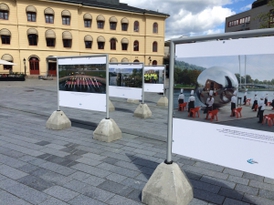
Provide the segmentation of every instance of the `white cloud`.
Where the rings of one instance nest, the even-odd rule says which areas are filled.
[[[220,33],[224,32],[224,27],[225,17],[236,14],[231,9],[223,7],[226,5],[230,5],[234,2],[231,0],[170,0],[166,1],[158,0],[149,0],[151,1],[143,0],[120,0],[121,3],[127,3],[128,5],[160,12],[168,14],[171,16],[166,20],[166,39],[175,38],[183,35],[188,36],[209,34],[216,33]]]

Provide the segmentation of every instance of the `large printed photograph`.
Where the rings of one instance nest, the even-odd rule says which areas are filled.
[[[110,66],[109,69],[110,82],[109,83],[110,86],[129,87],[136,88],[142,88],[142,68],[132,67],[129,66],[128,68],[118,68],[116,67],[114,68]]]
[[[58,70],[59,68],[59,90],[63,91],[78,92],[104,94],[106,93],[106,64],[83,64],[79,65],[59,65]]]
[[[266,55],[246,55],[224,56],[177,58],[175,62],[174,71],[174,117],[177,118],[213,123],[243,127],[247,128],[264,130],[273,132],[274,114],[274,75],[273,73],[274,57],[271,53]]]

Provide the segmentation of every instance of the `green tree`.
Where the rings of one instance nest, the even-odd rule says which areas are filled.
[[[260,22],[260,28],[273,28],[274,26],[274,0],[269,0],[267,6],[269,7],[269,11],[265,13],[262,13],[257,16],[257,20],[261,21]]]

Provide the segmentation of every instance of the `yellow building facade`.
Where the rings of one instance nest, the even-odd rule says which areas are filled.
[[[125,4],[119,3],[119,0],[87,0],[83,1],[71,0],[57,0],[53,1],[43,0],[6,0],[0,2],[0,58],[15,63],[14,67],[8,66],[0,65],[0,73],[17,72],[33,76],[46,75],[56,75],[56,56],[71,56],[101,54],[109,54],[109,62],[142,62],[146,65],[162,65],[164,56],[165,25],[165,21],[168,16],[167,14],[132,7]]]

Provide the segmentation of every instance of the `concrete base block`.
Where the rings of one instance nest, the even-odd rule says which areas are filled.
[[[142,202],[149,205],[187,205],[193,198],[193,189],[187,178],[180,168],[176,163],[169,164],[161,163],[155,170],[149,180],[146,184],[142,191]]]
[[[134,113],[134,116],[141,118],[148,118],[152,116],[152,113],[147,104],[139,104]]]
[[[46,123],[46,127],[49,129],[57,130],[61,130],[66,128],[70,128],[71,126],[71,122],[68,118],[63,111],[60,110],[54,111]]]
[[[157,104],[158,106],[162,106],[167,107],[168,105],[168,98],[163,96],[158,100]]]
[[[111,112],[115,111],[115,108],[111,101],[109,99],[109,111]]]
[[[113,119],[103,119],[99,124],[95,130],[94,129],[93,135],[93,139],[100,140],[98,141],[110,142],[122,138],[122,133],[120,129]]]
[[[141,102],[139,100],[135,99],[127,99],[128,104],[129,103],[138,104]]]

